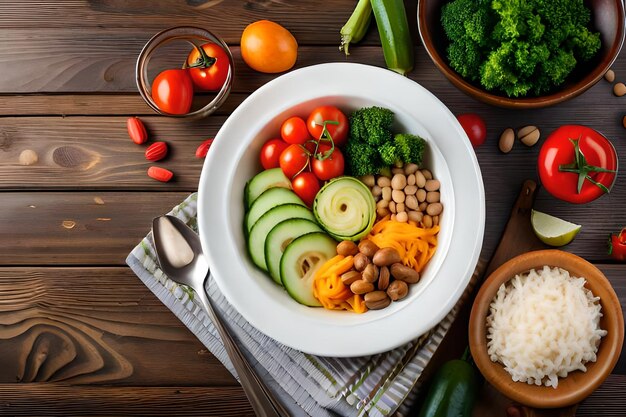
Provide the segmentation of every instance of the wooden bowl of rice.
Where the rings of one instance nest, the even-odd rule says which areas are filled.
[[[527,253],[516,257],[505,263],[491,274],[483,284],[474,301],[469,322],[469,344],[472,355],[477,366],[488,382],[510,399],[526,406],[537,408],[557,408],[566,407],[579,403],[593,392],[609,375],[618,361],[621,352],[624,336],[624,320],[619,300],[609,281],[599,269],[582,258],[567,252],[556,250],[542,250]],[[584,362],[585,372],[577,370],[568,373],[566,377],[559,377],[557,387],[542,385],[549,381],[545,377],[540,386],[523,382],[515,382],[512,376],[501,363],[492,361],[495,341],[493,325],[500,332],[504,332],[502,323],[513,323],[512,328],[519,329],[517,322],[519,314],[538,314],[532,317],[531,323],[550,308],[542,304],[539,313],[531,311],[523,313],[516,298],[506,298],[508,303],[517,307],[516,313],[495,324],[498,309],[508,308],[502,302],[505,288],[512,288],[512,280],[516,275],[528,274],[530,270],[542,270],[544,266],[557,267],[568,272],[571,277],[577,277],[586,279],[585,288],[577,287],[578,291],[588,294],[584,289],[590,290],[594,297],[598,297],[602,315],[599,320],[599,329],[607,331],[597,346],[596,361]],[[506,340],[517,340],[518,344],[527,339],[527,344],[546,342],[530,332],[530,337],[517,337],[520,333],[507,335]],[[574,347],[568,343],[564,349],[562,339],[559,348],[563,355],[580,355],[580,338]],[[564,292],[568,301],[566,308],[571,309],[575,303],[570,299],[574,293]],[[560,300],[552,292],[552,302],[559,304]],[[530,345],[524,349],[537,349],[538,345]],[[531,292],[524,292],[524,297],[532,297]],[[513,362],[521,367],[529,363]],[[517,300],[523,299],[519,291]],[[509,371],[513,367],[509,358]],[[518,345],[509,348],[520,350]],[[499,291],[502,284],[509,284],[503,288]],[[582,333],[584,338],[589,333]],[[597,313],[594,319],[597,324]],[[544,329],[539,332],[545,334]]]

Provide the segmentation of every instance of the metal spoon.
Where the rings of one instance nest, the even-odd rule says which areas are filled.
[[[172,216],[160,216],[153,220],[152,230],[158,261],[164,273],[178,283],[192,288],[204,307],[206,312],[218,331],[228,355],[239,377],[243,389],[257,416],[266,417],[284,417],[290,415],[275,397],[247,360],[213,308],[210,298],[205,290],[205,282],[208,278],[209,268],[206,258],[203,253],[199,238],[184,222]]]

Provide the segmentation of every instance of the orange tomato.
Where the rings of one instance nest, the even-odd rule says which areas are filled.
[[[244,61],[253,69],[260,72],[269,73],[276,73],[285,71],[291,68],[296,63],[298,45],[296,40],[290,32],[282,26],[274,22],[266,20],[260,20],[249,25],[244,29],[241,39],[241,51]]]

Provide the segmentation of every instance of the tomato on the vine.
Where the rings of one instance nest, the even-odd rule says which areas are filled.
[[[306,123],[301,117],[294,116],[286,120],[282,123],[280,132],[282,139],[286,142],[290,144],[303,144],[311,139],[307,127]]]
[[[218,45],[214,43],[207,43],[201,46],[206,55],[202,55],[198,47],[194,47],[189,54],[186,62],[189,67],[188,71],[194,85],[198,91],[219,91],[225,83],[230,69],[230,63],[226,52]]]
[[[317,154],[312,157],[312,172],[321,180],[328,180],[343,175],[344,171],[344,157],[340,150],[336,146],[330,155],[326,155],[331,149],[330,145],[320,144],[317,151]]]
[[[264,169],[276,168],[280,166],[279,158],[282,153],[289,145],[281,139],[270,139],[265,143],[261,149],[260,156],[260,161]]]
[[[342,146],[347,140],[349,129],[349,123],[348,119],[342,111],[336,107],[328,105],[329,106],[320,106],[312,111],[307,120],[307,125],[309,132],[313,138],[317,140],[321,138],[325,124],[327,130],[336,146]]]
[[[598,132],[586,126],[574,125],[565,125],[552,132],[542,145],[538,159],[538,169],[541,182],[548,192],[559,199],[573,203],[586,203],[594,200],[610,190],[615,180],[618,161],[615,149],[609,140]]]
[[[483,144],[486,139],[486,127],[485,123],[481,117],[477,114],[473,113],[466,113],[466,114],[457,115],[457,119],[466,133],[473,147],[476,148]]]
[[[301,145],[295,144],[291,144],[280,154],[279,163],[280,167],[287,178],[292,179],[297,174],[305,169],[309,162],[309,152]]]
[[[188,113],[192,105],[193,93],[193,84],[189,75],[186,69],[170,69],[159,73],[152,83],[151,97],[159,109],[167,113],[174,114],[183,114]]]
[[[620,261],[626,261],[626,228],[624,228],[618,233],[609,235],[609,255],[614,259]]]
[[[318,178],[311,172],[306,171],[299,174],[292,180],[292,186],[293,190],[307,206],[312,207],[314,200],[316,195],[320,189],[320,184]]]

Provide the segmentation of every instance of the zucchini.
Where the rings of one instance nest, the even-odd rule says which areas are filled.
[[[388,68],[403,75],[405,75],[413,69],[414,63],[414,49],[403,0],[371,0],[372,7],[381,41],[386,64]]]
[[[273,187],[265,191],[257,198],[254,201],[245,217],[245,224],[246,232],[249,233],[252,227],[261,216],[274,207],[285,204],[297,204],[305,206],[301,199],[290,189],[279,187]]]
[[[340,31],[341,38],[340,51],[344,51],[346,55],[349,55],[349,47],[350,43],[358,43],[366,34],[370,24],[372,13],[372,8],[370,0],[359,0],[354,10],[349,19]]]
[[[291,189],[291,182],[284,174],[281,168],[273,168],[261,172],[248,181],[245,187],[244,194],[244,203],[246,210],[249,210],[256,199],[265,191],[274,187],[279,187]]]

